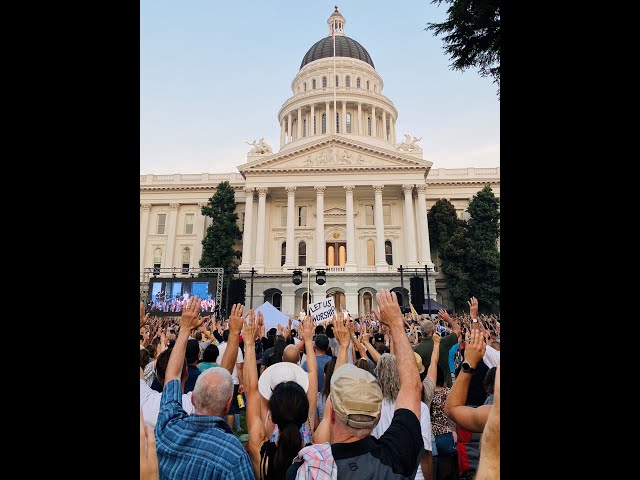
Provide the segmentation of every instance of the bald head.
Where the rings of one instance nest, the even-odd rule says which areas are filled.
[[[299,352],[297,348],[294,344],[290,344],[284,349],[282,358],[284,362],[297,363],[299,362],[300,358]]]
[[[233,393],[234,388],[232,376],[225,368],[215,367],[203,371],[198,377],[192,395],[192,402],[194,406],[194,413],[201,415],[209,415],[223,417],[227,413]]]
[[[435,330],[435,325],[432,321],[428,320],[426,320],[421,323],[421,330],[423,338],[431,338]]]

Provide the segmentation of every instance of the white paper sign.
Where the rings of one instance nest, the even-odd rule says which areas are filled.
[[[331,319],[336,313],[335,308],[334,300],[331,296],[311,305],[309,309],[311,317],[313,318],[315,324],[322,321]]]

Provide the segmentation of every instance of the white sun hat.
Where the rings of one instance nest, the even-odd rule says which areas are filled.
[[[296,364],[288,362],[279,362],[265,369],[258,381],[258,388],[261,395],[268,400],[271,396],[273,391],[278,384],[289,381],[292,381],[301,386],[306,393],[308,389],[309,383],[308,373],[304,371],[301,367]]]

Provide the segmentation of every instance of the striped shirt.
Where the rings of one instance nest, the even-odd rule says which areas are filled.
[[[193,414],[187,414],[182,407],[182,393],[180,381],[176,379],[169,382],[163,389],[159,415],[155,428],[155,432],[160,479],[255,479],[249,457],[239,440],[235,437],[225,420],[219,417]]]

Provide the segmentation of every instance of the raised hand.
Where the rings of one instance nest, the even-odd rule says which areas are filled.
[[[307,342],[311,343],[313,340],[314,329],[315,329],[313,320],[311,316],[305,316],[304,320],[300,323],[300,332],[302,336],[303,342],[307,343]]]
[[[152,427],[144,424],[142,412],[140,412],[140,480],[157,480],[159,477],[159,470],[154,432]]]
[[[441,339],[440,334],[439,336],[436,332],[432,335],[432,339],[434,344],[434,349],[439,347],[439,346]]]
[[[277,334],[279,335],[283,335],[283,329],[282,325],[278,324],[277,327]]]
[[[478,302],[476,298],[472,296],[469,302],[468,300],[468,304],[470,309],[470,316],[473,320],[477,320],[478,318]]]
[[[254,310],[252,309],[248,313],[249,320],[247,324],[243,322],[242,332],[242,336],[246,350],[248,348],[253,348],[255,344],[255,336],[258,326],[255,320]]]
[[[473,323],[468,334],[467,332],[465,353],[464,354],[466,363],[467,362],[473,369],[483,357],[485,353],[486,347],[484,336],[477,323]]]
[[[262,312],[258,311],[257,317],[255,334],[254,338],[257,339],[262,337],[265,328],[264,323],[264,318]]]
[[[187,307],[183,309],[182,316],[180,322],[180,326],[188,332],[200,326],[204,321],[204,317],[200,317],[201,305],[201,300],[196,296],[191,296],[188,301]]]
[[[440,309],[438,312],[439,316],[447,322],[449,323],[451,320],[451,318],[447,311],[443,309]]]
[[[376,299],[378,307],[379,308],[371,310],[375,318],[383,324],[387,325],[390,330],[401,329],[404,331],[404,323],[402,314],[394,292],[391,292],[386,289],[381,289],[381,291],[376,294]]]
[[[243,305],[237,304],[232,305],[231,312],[229,318],[229,326],[230,334],[234,332],[235,336],[239,335],[242,329],[244,321],[242,316],[243,310]]]
[[[370,337],[371,339],[371,334],[369,333],[366,325],[364,323],[361,327],[361,333],[360,338],[362,343],[369,341]]]
[[[338,313],[338,315],[333,317],[334,329],[334,335],[341,348],[342,346],[348,347],[350,343],[350,337],[348,328],[344,322],[344,317],[342,313]]]

